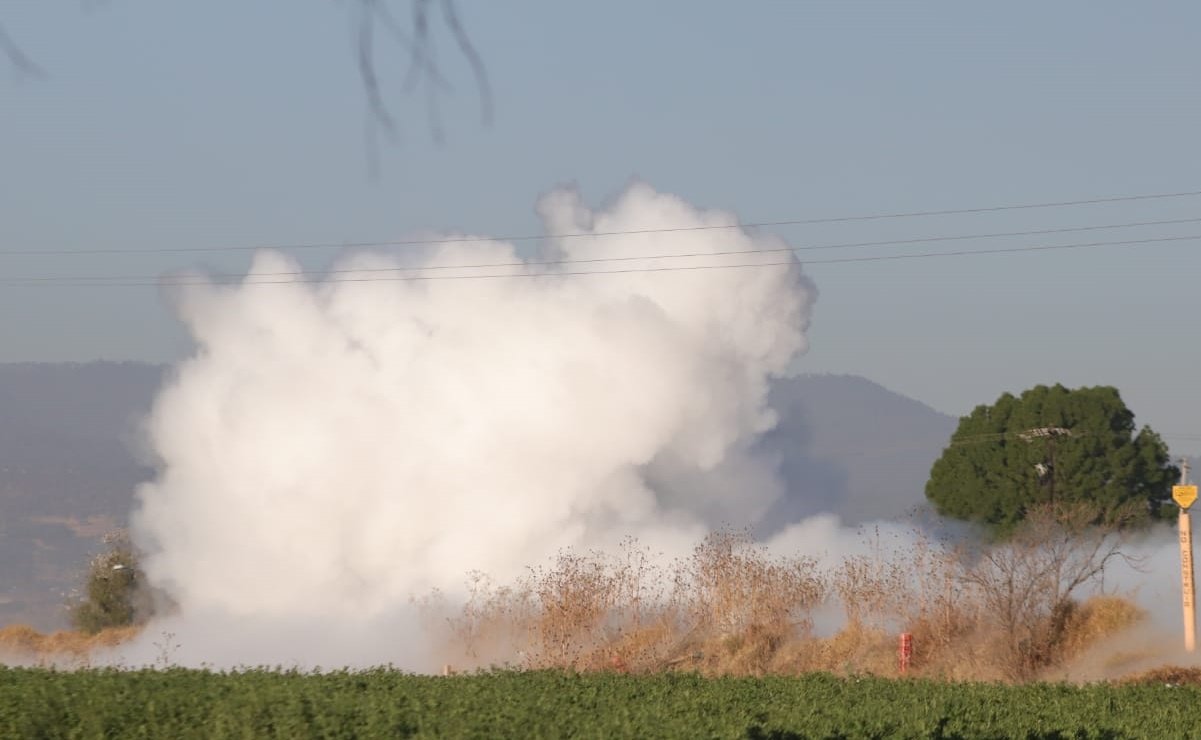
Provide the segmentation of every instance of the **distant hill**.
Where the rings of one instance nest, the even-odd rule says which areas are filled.
[[[154,475],[139,445],[138,425],[150,408],[166,369],[148,364],[99,362],[87,364],[0,364],[0,564],[0,624],[22,620],[44,628],[62,626],[65,593],[75,586],[90,554],[100,549],[102,534],[126,522],[137,485]],[[862,378],[851,376],[811,375],[778,381],[770,396],[781,423],[756,445],[757,452],[780,460],[788,495],[769,519],[781,525],[818,512],[835,512],[849,523],[899,515],[924,502],[923,488],[930,467],[953,431],[956,420]]]
[[[804,375],[775,383],[770,401],[781,417],[778,426],[764,438],[760,446],[781,456],[783,476],[788,486],[788,497],[772,520],[787,522],[821,512],[838,513],[848,524],[903,515],[924,502],[924,487],[931,467],[947,443],[959,420],[861,377],[845,375]]]

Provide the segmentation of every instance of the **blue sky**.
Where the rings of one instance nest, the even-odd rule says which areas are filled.
[[[1201,6],[1191,2],[757,2],[560,2],[460,0],[460,12],[488,68],[495,101],[495,120],[484,128],[469,68],[441,30],[434,38],[454,93],[441,99],[446,143],[433,143],[423,98],[401,93],[405,59],[385,49],[380,68],[402,130],[400,145],[381,150],[378,179],[366,165],[363,94],[356,72],[346,3],[323,0],[213,0],[184,3],[113,0],[88,11],[77,3],[14,0],[0,9],[0,21],[48,75],[26,80],[0,64],[0,250],[153,248],[389,239],[433,228],[496,234],[537,232],[533,201],[556,183],[574,182],[597,204],[637,177],[702,205],[730,208],[749,222],[1201,190]],[[1173,436],[1177,452],[1201,451],[1201,345],[1196,336],[1201,243],[810,267],[820,292],[804,371],[858,373],[954,414],[1039,382],[1117,385],[1140,419]],[[0,289],[0,360],[174,359],[187,345],[155,289]],[[777,229],[795,245],[1201,217],[1201,197],[1083,207]],[[1,256],[4,275],[153,274],[194,264],[231,271],[245,267],[247,256],[165,254],[96,257]],[[1008,240],[1007,245],[1098,240],[1133,235],[1134,231]],[[1138,230],[1138,237],[1201,234],[1201,224]]]

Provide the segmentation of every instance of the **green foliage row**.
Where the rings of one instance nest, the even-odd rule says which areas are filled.
[[[1091,686],[959,684],[811,675],[801,677],[715,678],[669,673],[644,676],[550,672],[509,672],[453,677],[420,677],[389,670],[312,674],[265,671],[221,673],[182,669],[129,671],[95,670],[68,672],[0,667],[0,738],[379,738],[390,737],[479,738],[1179,738],[1201,736],[1200,688],[1162,685]]]

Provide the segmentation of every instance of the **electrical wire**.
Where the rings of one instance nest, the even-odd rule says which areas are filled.
[[[1056,234],[1164,225],[1176,225],[1201,222],[1201,218],[1177,219],[1006,232],[982,233],[862,242],[809,245],[704,252],[666,253],[609,257],[578,258],[461,264],[443,264],[397,267],[369,268],[342,268],[319,271],[294,270],[255,273],[255,277],[302,275],[325,275],[351,273],[367,273],[520,267],[549,266],[666,259],[695,258],[755,254],[767,254],[913,244]],[[160,276],[143,275],[82,276],[60,275],[56,276],[11,277],[7,280],[27,282],[89,281],[156,281]],[[207,278],[215,280],[239,279],[243,276],[225,273],[208,273]],[[806,264],[823,263],[819,259]]]
[[[1103,197],[1088,199],[967,208],[916,211],[710,225],[549,234],[524,234],[492,237],[464,236],[401,240],[283,244],[264,244],[249,246],[71,249],[22,249],[0,250],[0,256],[47,256],[188,253],[254,251],[262,249],[288,250],[340,249],[419,246],[487,241],[519,242],[624,236],[664,233],[757,228],[856,222],[954,215],[963,215],[1037,209],[1044,209],[1201,196],[1200,190],[1180,192]]]
[[[877,255],[800,261],[793,259],[749,263],[681,265],[574,271],[490,273],[471,275],[371,275],[364,277],[335,276],[325,277],[303,273],[292,274],[289,279],[262,280],[254,273],[247,274],[240,285],[262,285],[361,282],[400,282],[531,278],[553,278],[583,276],[691,271],[790,266],[804,266],[908,260],[1090,249],[1104,247],[1161,244],[1201,240],[1201,234],[1178,236],[1051,245],[1032,245],[983,249]],[[98,282],[96,278],[14,278],[0,279],[0,287],[160,287],[212,284],[215,280],[203,275],[187,275],[123,282]],[[386,268],[390,271],[414,271],[422,268]]]

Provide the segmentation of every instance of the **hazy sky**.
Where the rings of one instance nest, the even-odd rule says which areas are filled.
[[[494,121],[484,128],[471,72],[443,27],[434,25],[437,50],[453,92],[440,103],[446,142],[434,144],[424,96],[403,94],[405,58],[385,45],[380,74],[403,131],[399,146],[383,148],[376,179],[367,164],[363,91],[357,77],[348,4],[321,0],[110,1],[89,12],[80,3],[15,0],[0,6],[0,22],[48,74],[27,80],[0,62],[0,250],[141,249],[394,239],[435,228],[505,235],[537,232],[533,201],[558,182],[576,182],[592,203],[603,202],[635,176],[702,205],[729,208],[751,222],[1028,203],[1201,190],[1201,6],[1194,2],[757,2],[507,2],[460,0],[460,13],[487,67],[495,101]],[[1139,418],[1170,436],[1177,452],[1201,451],[1201,345],[1196,336],[1200,240],[1156,245],[809,267],[820,292],[803,371],[859,373],[952,414],[1039,382],[1117,385]],[[174,359],[186,348],[170,311],[154,288],[0,288],[0,360]],[[791,244],[808,245],[1201,218],[1201,196],[1078,207],[776,228]],[[249,254],[155,254],[114,256],[0,255],[2,276],[151,275],[189,266],[242,270]],[[1080,242],[1201,234],[1198,224],[804,253],[806,258]],[[306,257],[317,267],[335,256],[329,250]]]

